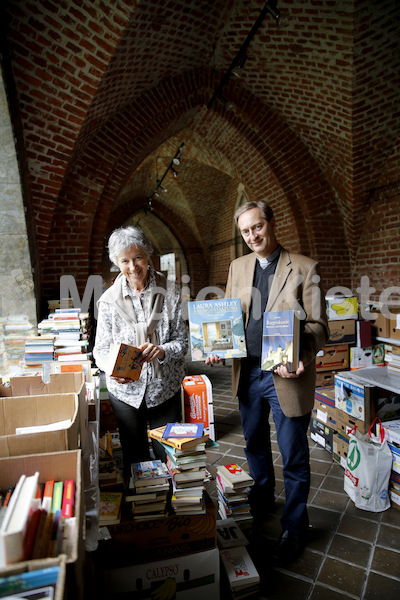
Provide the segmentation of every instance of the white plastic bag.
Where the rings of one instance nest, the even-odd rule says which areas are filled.
[[[392,464],[392,454],[385,438],[385,432],[379,419],[375,419],[370,426],[367,434],[361,435],[355,427],[349,434],[349,447],[344,479],[344,489],[358,508],[373,512],[381,512],[390,507],[390,500],[388,490],[389,481]],[[372,430],[376,421],[379,421],[380,435],[373,434]]]

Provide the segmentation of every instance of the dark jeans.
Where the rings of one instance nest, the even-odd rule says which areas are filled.
[[[276,394],[272,373],[263,371],[259,367],[248,365],[244,362],[242,369],[238,395],[243,431],[246,442],[246,455],[250,473],[256,482],[250,493],[249,498],[252,510],[259,515],[264,504],[272,499],[275,488],[275,478],[271,448],[270,429],[268,420],[271,408],[276,429],[278,445],[281,453],[286,500],[281,521],[282,528],[297,534],[304,534],[308,527],[307,499],[310,487],[310,469],[307,431],[310,419],[310,413],[298,418],[288,418],[283,413]]]
[[[147,408],[143,400],[141,406],[137,409],[119,400],[109,392],[109,395],[111,404],[117,421],[123,455],[124,467],[124,474],[130,475],[130,467],[132,463],[148,460],[150,459],[149,442],[147,435],[147,422],[151,429],[164,425],[169,422],[181,422],[181,394],[179,390],[177,393],[165,402],[153,408]],[[166,458],[165,452],[161,444],[152,439],[155,457],[165,462]]]

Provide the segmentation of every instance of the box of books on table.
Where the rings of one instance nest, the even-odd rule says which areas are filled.
[[[159,518],[155,516],[144,519],[128,517],[122,518],[120,523],[108,527],[112,539],[101,543],[99,547],[100,552],[104,552],[105,560],[110,560],[110,556],[115,556],[117,564],[120,557],[132,564],[169,557],[208,550],[216,546],[216,507],[206,492],[204,498],[206,510],[205,514],[190,514],[184,515],[172,514]],[[135,493],[131,494],[129,489],[126,498],[128,502],[135,502]],[[140,504],[141,491],[136,496]],[[137,487],[137,491],[145,489]]]
[[[81,478],[81,450],[73,450],[64,452],[21,456],[0,459],[0,488],[3,494],[8,490],[12,490],[0,527],[0,579],[16,570],[31,570],[34,565],[41,568],[54,563],[54,559],[61,555],[66,555],[66,586],[79,598],[80,590],[75,587],[82,580],[83,574],[82,570],[84,529],[83,519],[84,511]]]
[[[80,443],[79,447],[83,448],[84,444],[88,421],[88,406],[85,381],[84,376],[82,372],[66,372],[64,373],[54,373],[49,375],[48,381],[40,376],[28,376],[14,377],[10,378],[10,385],[5,385],[0,382],[0,397],[26,397],[39,396],[53,394],[55,395],[73,393],[77,394],[79,403],[79,419]]]

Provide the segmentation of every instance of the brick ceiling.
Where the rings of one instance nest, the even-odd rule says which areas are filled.
[[[351,255],[363,220],[362,202],[366,191],[382,182],[390,169],[390,158],[399,136],[400,5],[396,0],[279,0],[278,9],[290,17],[284,28],[278,28],[268,13],[249,44],[241,78],[229,77],[222,95],[234,104],[231,111],[217,98],[209,109],[207,105],[266,4],[257,0],[3,0],[3,42],[4,70],[23,168],[27,203],[32,213],[43,278],[52,278],[51,266],[62,242],[68,270],[79,252],[85,274],[99,271],[105,239],[113,228],[133,218],[151,223],[144,212],[154,188],[157,175],[162,174],[181,142],[186,143],[177,179],[169,175],[166,194],[152,203],[153,223],[161,222],[160,236],[151,231],[158,249],[165,250],[176,242],[183,250],[198,247],[206,255],[216,236],[205,216],[211,208],[216,215],[240,182],[251,198],[269,197],[276,209],[286,215],[286,229],[294,229],[294,241],[301,227],[309,233],[299,249],[324,257],[318,226],[327,218],[341,218],[343,231],[331,243],[344,240]]]

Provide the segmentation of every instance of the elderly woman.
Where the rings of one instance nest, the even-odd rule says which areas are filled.
[[[166,280],[165,276],[149,266],[149,259],[154,249],[141,230],[130,226],[117,229],[111,234],[108,246],[110,259],[121,271],[112,286],[103,293],[98,302],[98,315],[95,345],[93,353],[97,366],[102,370],[107,371],[111,343],[126,343],[142,349],[141,359],[143,363],[141,375],[138,381],[122,378],[107,377],[107,386],[111,403],[119,429],[124,462],[124,472],[127,477],[133,462],[146,460],[150,458],[147,434],[147,421],[152,428],[181,420],[180,386],[185,373],[185,357],[188,345],[186,327],[182,315],[179,289],[175,284]],[[155,441],[154,450],[156,458],[165,459],[163,447]]]

